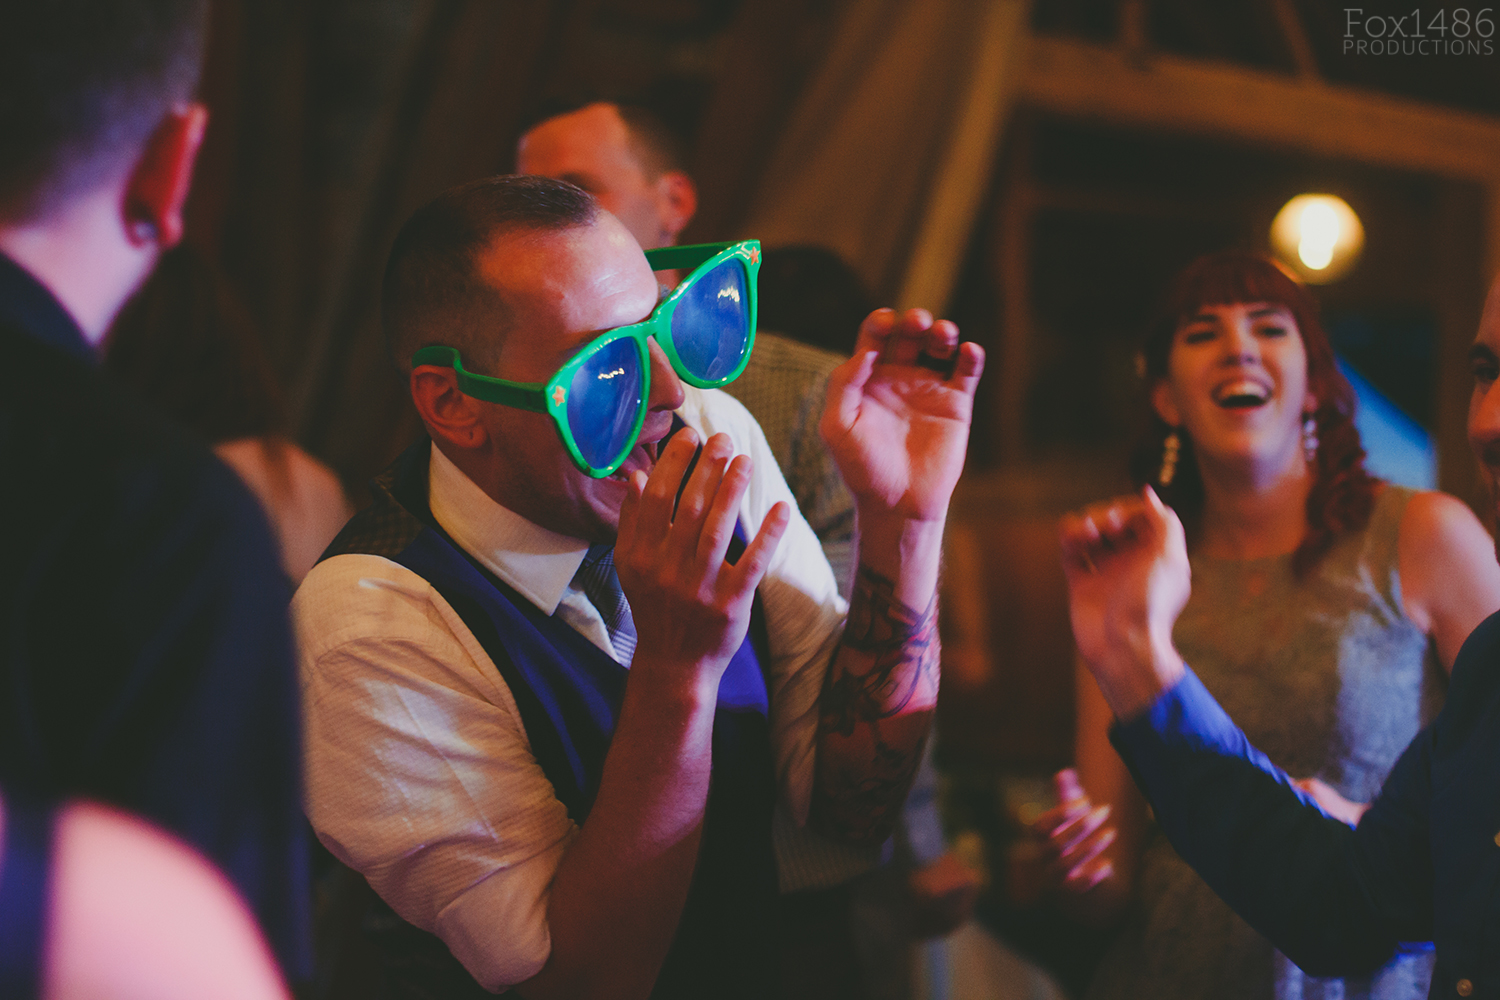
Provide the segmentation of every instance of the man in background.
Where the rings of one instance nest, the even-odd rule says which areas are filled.
[[[300,803],[297,695],[285,608],[288,590],[258,505],[230,471],[99,372],[96,352],[117,311],[183,231],[182,211],[207,116],[193,99],[202,57],[207,5],[201,0],[51,0],[7,5],[0,17],[0,305],[0,462],[7,474],[0,505],[7,528],[0,550],[0,783],[11,800],[96,799],[142,814],[195,846],[226,873],[255,912],[291,979],[307,969],[306,847]]]
[[[914,921],[929,933],[950,931],[968,917],[978,892],[978,879],[947,850],[936,808],[930,743],[900,823],[899,845],[855,849],[833,843],[793,823],[778,809],[775,842],[782,894],[779,925],[784,987],[790,996],[898,996],[908,991],[907,972],[907,935]],[[677,138],[654,114],[640,107],[599,102],[542,121],[523,134],[517,149],[517,172],[566,180],[588,191],[623,223],[645,250],[674,245],[697,209],[697,193]],[[724,389],[745,404],[760,425],[800,509],[822,545],[842,592],[847,598],[857,546],[854,501],[818,431],[830,375],[846,356],[760,330],[744,374]],[[906,891],[891,893],[889,863],[898,849]],[[865,933],[854,930],[855,910],[865,915]],[[852,346],[855,328],[842,333]],[[674,284],[680,275],[660,274]]]

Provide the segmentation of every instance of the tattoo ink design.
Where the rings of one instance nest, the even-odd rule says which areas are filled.
[[[842,643],[835,652],[819,702],[819,749],[812,821],[829,836],[849,843],[878,844],[890,835],[921,758],[936,696],[940,648],[936,597],[924,612],[896,600],[894,582],[860,565]]]

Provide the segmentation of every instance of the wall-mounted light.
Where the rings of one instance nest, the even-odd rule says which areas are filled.
[[[1349,272],[1357,261],[1364,244],[1364,231],[1359,219],[1347,203],[1336,196],[1324,194],[1305,194],[1292,198],[1277,214],[1271,228],[1271,244],[1278,257],[1310,284],[1324,284],[1337,280]]]

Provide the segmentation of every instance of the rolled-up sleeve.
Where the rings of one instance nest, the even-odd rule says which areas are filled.
[[[319,837],[338,858],[359,872],[404,920],[440,936],[478,982],[490,989],[513,985],[539,972],[551,952],[545,911],[552,878],[576,829],[533,755],[511,693],[477,642],[438,593],[416,574],[380,556],[342,555],[318,565],[299,590],[292,607],[301,647],[307,813]]]

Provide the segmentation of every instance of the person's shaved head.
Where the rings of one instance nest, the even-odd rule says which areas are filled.
[[[403,372],[411,371],[411,356],[424,346],[439,345],[457,348],[468,370],[491,374],[509,326],[509,311],[497,289],[479,274],[478,259],[501,238],[524,238],[526,233],[552,232],[594,224],[599,206],[589,194],[572,184],[547,178],[509,175],[476,180],[445,192],[415,212],[398,233],[389,256],[382,289],[382,321],[392,362]]]

